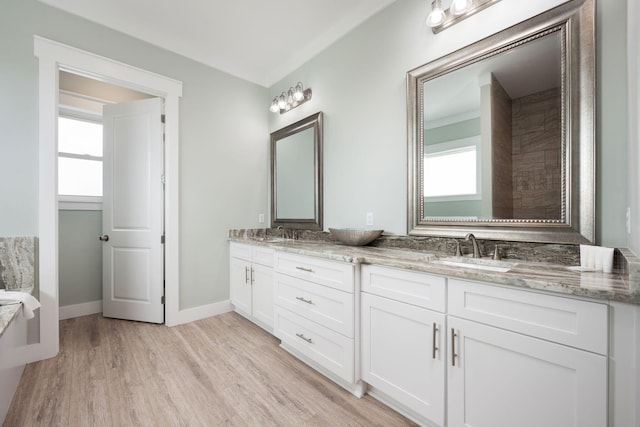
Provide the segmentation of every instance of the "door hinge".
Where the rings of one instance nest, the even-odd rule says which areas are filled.
[[[166,184],[166,179],[164,174],[162,175],[161,176],[161,182],[162,184]]]
[[[164,244],[165,242],[165,235],[162,235],[161,238],[161,244]]]
[[[165,297],[164,294],[161,298],[161,304],[165,304]]]
[[[166,117],[165,114],[161,114],[161,123],[163,123],[164,125]]]

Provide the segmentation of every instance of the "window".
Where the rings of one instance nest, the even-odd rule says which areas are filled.
[[[103,147],[102,124],[96,121],[61,115],[58,119],[58,192],[60,202],[73,203],[74,207],[67,205],[63,208],[84,209],[95,209],[101,206],[90,206],[97,203],[101,205],[102,189],[102,165]]]
[[[424,157],[424,197],[434,201],[457,200],[467,200],[479,198],[480,194],[479,186],[480,182],[479,177],[478,138],[468,138],[461,140],[427,146]]]

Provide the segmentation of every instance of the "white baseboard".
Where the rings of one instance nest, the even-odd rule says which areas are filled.
[[[167,324],[167,326],[176,326],[182,324],[187,323],[217,315],[229,312],[233,310],[230,300],[220,302],[178,311],[176,322],[171,324]]]
[[[102,300],[72,305],[64,306],[59,307],[59,319],[62,320],[78,317],[94,314],[102,312]]]
[[[229,312],[233,310],[230,300],[220,302],[178,311],[177,322],[166,325],[170,326],[175,326],[186,323]],[[59,319],[62,320],[94,314],[102,312],[102,300],[90,302],[59,307]]]

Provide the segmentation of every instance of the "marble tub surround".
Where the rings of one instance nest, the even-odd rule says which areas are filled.
[[[14,305],[10,305],[0,306],[0,338],[2,336],[8,327],[18,314],[21,309],[21,304],[16,304]]]
[[[13,290],[32,289],[35,282],[36,237],[0,237],[0,287],[9,290]]]
[[[431,262],[440,258],[451,258],[455,250],[455,239],[431,238],[427,244],[424,239],[405,238],[417,246],[411,247],[401,246],[402,237],[384,236],[373,242],[377,245],[356,247],[337,244],[329,239],[321,240],[321,235],[315,234],[316,239],[302,239],[271,242],[268,232],[256,232],[249,230],[230,230],[229,235],[230,240],[240,242],[244,241],[262,245],[268,245],[282,251],[352,263],[373,264],[419,271],[468,280],[511,286],[604,300],[612,300],[640,304],[640,271],[637,257],[624,258],[629,251],[618,251],[619,256],[624,259],[611,274],[599,272],[578,272],[567,269],[568,265],[579,265],[579,247],[566,256],[561,257],[562,247],[572,245],[532,245],[527,253],[544,261],[507,258],[501,251],[502,261],[512,263],[513,267],[508,272],[500,273],[469,268],[450,266]],[[549,253],[537,246],[552,246]],[[484,244],[492,248],[496,242],[485,241]],[[426,245],[443,250],[424,250]],[[482,253],[487,256],[491,253],[481,246]],[[507,255],[514,247],[508,246]],[[552,257],[553,252],[557,253],[558,259]],[[470,250],[462,250],[467,255]]]

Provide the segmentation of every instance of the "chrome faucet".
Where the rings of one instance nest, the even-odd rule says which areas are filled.
[[[479,249],[477,241],[475,237],[472,233],[468,233],[465,238],[466,241],[470,240],[472,241],[473,249],[473,258],[481,258],[480,249]]]

